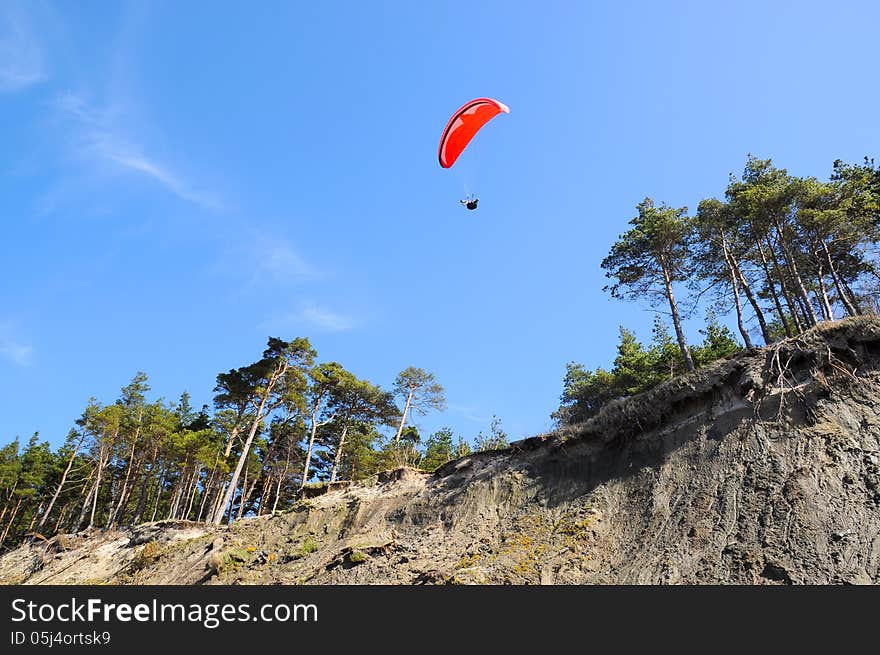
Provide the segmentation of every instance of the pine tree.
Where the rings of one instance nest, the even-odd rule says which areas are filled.
[[[449,428],[442,428],[429,436],[425,444],[425,451],[421,459],[420,465],[422,469],[429,471],[433,471],[442,465],[453,459],[455,455],[455,445],[453,442],[453,431]]]
[[[681,317],[673,287],[675,283],[687,280],[693,229],[691,220],[687,215],[687,208],[674,209],[664,204],[657,208],[649,197],[637,206],[638,215],[628,223],[633,227],[621,236],[601,264],[607,276],[616,282],[605,287],[614,297],[626,299],[646,299],[653,305],[664,300],[669,306],[677,339],[687,370],[694,370],[694,364],[689,351],[681,324]]]
[[[408,367],[397,376],[394,385],[394,394],[404,400],[404,406],[400,413],[400,419],[394,441],[399,441],[411,412],[424,415],[431,410],[443,411],[445,407],[445,393],[443,387],[436,382],[434,374],[415,367]]]

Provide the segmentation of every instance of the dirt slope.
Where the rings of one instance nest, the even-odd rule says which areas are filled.
[[[339,488],[299,502],[290,512],[244,520],[218,531],[190,522],[153,523],[121,530],[80,533],[20,547],[0,558],[0,583],[220,584],[515,583],[543,584],[626,583],[879,583],[880,571],[880,320],[860,318],[826,324],[800,337],[714,365],[639,396],[615,403],[583,426],[522,441],[504,451],[476,454],[448,464],[432,475],[412,470],[391,471],[363,484]]]

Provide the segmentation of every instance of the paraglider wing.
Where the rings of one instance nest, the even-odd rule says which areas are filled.
[[[478,98],[467,103],[460,108],[452,115],[443,132],[440,142],[438,155],[440,164],[443,168],[450,168],[474,136],[485,124],[501,112],[509,113],[509,108],[499,101],[489,98]]]

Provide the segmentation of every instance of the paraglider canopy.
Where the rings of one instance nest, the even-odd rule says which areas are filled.
[[[465,104],[455,112],[449,120],[442,134],[440,142],[438,156],[441,167],[450,168],[469,143],[474,136],[484,125],[501,112],[509,113],[509,108],[499,101],[489,98],[477,98]]]

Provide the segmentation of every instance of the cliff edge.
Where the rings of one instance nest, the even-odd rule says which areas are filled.
[[[242,520],[220,530],[194,522],[162,522],[109,531],[96,530],[28,543],[0,557],[0,584],[371,584],[473,583],[556,584],[659,583],[778,584],[879,583],[880,574],[880,319],[860,317],[824,324],[796,338],[738,355],[629,399],[615,401],[587,423],[515,443],[503,451],[478,453],[446,464],[433,474],[403,468],[300,500],[289,512]]]

